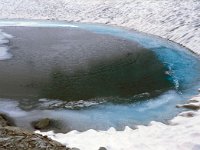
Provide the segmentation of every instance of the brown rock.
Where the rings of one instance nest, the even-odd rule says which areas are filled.
[[[40,120],[39,120],[32,123],[34,128],[37,129],[41,130],[39,129],[45,129],[49,127],[50,125],[51,120],[49,118],[45,118]]]
[[[178,108],[184,108],[194,110],[199,110],[200,109],[200,105],[198,104],[188,103],[190,104],[177,105],[175,106]]]
[[[181,115],[179,116],[188,117],[194,117],[195,115],[195,113],[193,112],[184,112],[178,115]]]
[[[7,150],[67,150],[67,148],[63,145],[44,136],[30,132],[31,131],[24,130],[17,127],[12,127],[6,126],[8,127],[0,127],[0,149],[2,150],[6,149]]]
[[[7,122],[1,114],[0,116],[0,127],[8,126],[8,123]]]
[[[108,150],[104,147],[100,147],[99,150]]]
[[[0,113],[0,127],[10,126],[14,126],[14,122],[11,118],[4,114]]]

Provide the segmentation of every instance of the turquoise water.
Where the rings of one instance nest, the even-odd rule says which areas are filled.
[[[110,127],[114,127],[118,129],[122,129],[126,126],[133,127],[138,124],[147,124],[153,120],[165,122],[173,117],[182,110],[175,107],[178,103],[183,103],[189,98],[194,95],[198,93],[197,89],[200,85],[200,59],[192,53],[187,49],[179,45],[164,39],[158,37],[124,29],[107,26],[99,25],[83,24],[67,24],[64,22],[57,23],[47,22],[38,22],[36,21],[33,26],[41,27],[68,27],[71,25],[71,27],[75,27],[100,34],[105,34],[114,36],[130,40],[135,41],[144,47],[154,52],[160,60],[170,71],[169,73],[171,77],[170,78],[174,84],[174,88],[168,91],[157,97],[140,102],[136,102],[125,104],[118,104],[106,103],[78,110],[46,110],[43,116],[48,117],[48,116],[55,117],[61,120],[67,124],[69,129],[83,130],[92,129],[100,129],[104,130]],[[39,110],[34,114],[37,115],[42,114],[43,110]],[[8,25],[14,25],[11,20]],[[6,24],[4,20],[3,24]],[[28,24],[31,26],[31,23]],[[21,25],[23,26],[23,22]],[[20,121],[20,115],[19,118]]]
[[[77,25],[79,28],[91,31],[97,33],[102,34],[106,34],[119,37],[122,38],[135,41],[137,42],[144,47],[149,49],[156,53],[158,57],[172,72],[173,79],[177,86],[177,89],[180,85],[180,88],[186,88],[192,84],[193,83],[194,83],[198,84],[200,76],[199,71],[200,73],[200,69],[199,58],[193,54],[187,49],[169,41],[160,38],[155,36],[149,35],[142,33],[124,30],[117,28],[113,28],[108,26],[92,25],[84,24],[80,24],[82,25]]]
[[[124,29],[115,28],[107,26],[82,24],[80,26],[78,23],[79,28],[102,34],[107,34],[130,40],[136,41],[141,45],[153,51],[164,64],[171,70],[170,74],[173,81],[175,85],[174,90],[171,90],[156,98],[152,99],[148,99],[144,102],[140,102],[127,105],[102,105],[92,109],[88,110],[83,110],[83,112],[95,120],[105,122],[103,121],[108,120],[107,124],[112,124],[111,126],[117,127],[121,126],[120,123],[124,125],[143,124],[148,124],[149,121],[154,120],[165,122],[170,118],[171,118],[181,111],[175,107],[177,103],[183,103],[189,98],[193,95],[198,93],[197,89],[200,85],[200,59],[192,53],[187,49],[172,42],[162,39],[158,37],[132,31],[122,30]]]

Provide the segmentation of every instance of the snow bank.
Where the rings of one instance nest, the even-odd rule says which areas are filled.
[[[122,1],[110,0],[50,0],[46,1],[32,0],[0,0],[0,18],[10,18],[43,19],[62,20],[80,22],[100,23],[121,26],[156,35],[166,38],[181,44],[189,48],[196,53],[200,55],[200,1],[198,0],[156,0],[124,0]]]
[[[107,131],[101,131],[89,130],[84,132],[72,131],[66,134],[59,133],[55,134],[53,131],[45,132],[36,131],[36,133],[39,133],[43,135],[46,135],[54,140],[60,142],[68,147],[76,147],[82,150],[98,150],[99,147],[104,147],[108,150],[200,150],[200,141],[199,143],[200,136],[200,110],[197,111],[190,111],[184,112],[180,114],[169,122],[169,125],[164,124],[159,122],[151,122],[149,126],[139,126],[134,130],[126,127],[124,131],[117,131],[113,128],[111,128]],[[200,94],[192,99],[192,103],[200,104]]]
[[[11,58],[12,55],[9,53],[8,52],[9,49],[8,46],[4,45],[6,44],[10,41],[7,39],[12,38],[12,36],[8,34],[3,32],[0,30],[0,60],[3,60]]]

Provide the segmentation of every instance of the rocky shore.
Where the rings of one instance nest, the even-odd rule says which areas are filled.
[[[65,146],[57,142],[52,140],[46,136],[43,136],[39,134],[34,133],[30,131],[16,127],[14,125],[11,118],[10,118],[4,114],[0,114],[0,149],[3,150],[39,150],[37,149],[44,150],[76,150],[74,149],[66,148]]]

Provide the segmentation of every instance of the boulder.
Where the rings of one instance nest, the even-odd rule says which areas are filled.
[[[0,127],[10,126],[14,126],[15,125],[13,120],[5,114],[0,113]]]
[[[37,121],[32,122],[33,127],[36,129],[43,130],[41,129],[46,129],[50,126],[51,120],[48,118],[43,118],[45,119],[41,119]]]
[[[187,104],[179,105],[175,106],[178,108],[184,108],[194,110],[199,110],[200,108],[200,95],[198,95],[194,97],[189,100]]]
[[[0,127],[8,126],[8,123],[7,122],[1,114],[0,116]]]
[[[108,150],[104,147],[100,147],[99,150]]]
[[[72,148],[69,150],[81,150],[77,148],[76,148]]]
[[[190,117],[194,117],[195,116],[195,112],[191,111],[186,111],[188,112],[183,112],[179,114],[179,116],[188,117],[189,118]]]
[[[43,150],[69,150],[71,149],[67,148],[63,145],[44,136],[37,134],[34,133],[17,127],[12,127],[9,126],[5,127],[0,127],[0,149],[3,150]]]
[[[32,127],[37,130],[46,131],[52,130],[56,132],[61,132],[66,131],[64,132],[69,132],[69,129],[65,127],[67,126],[62,126],[62,121],[49,118],[41,118],[41,119],[31,122]]]

